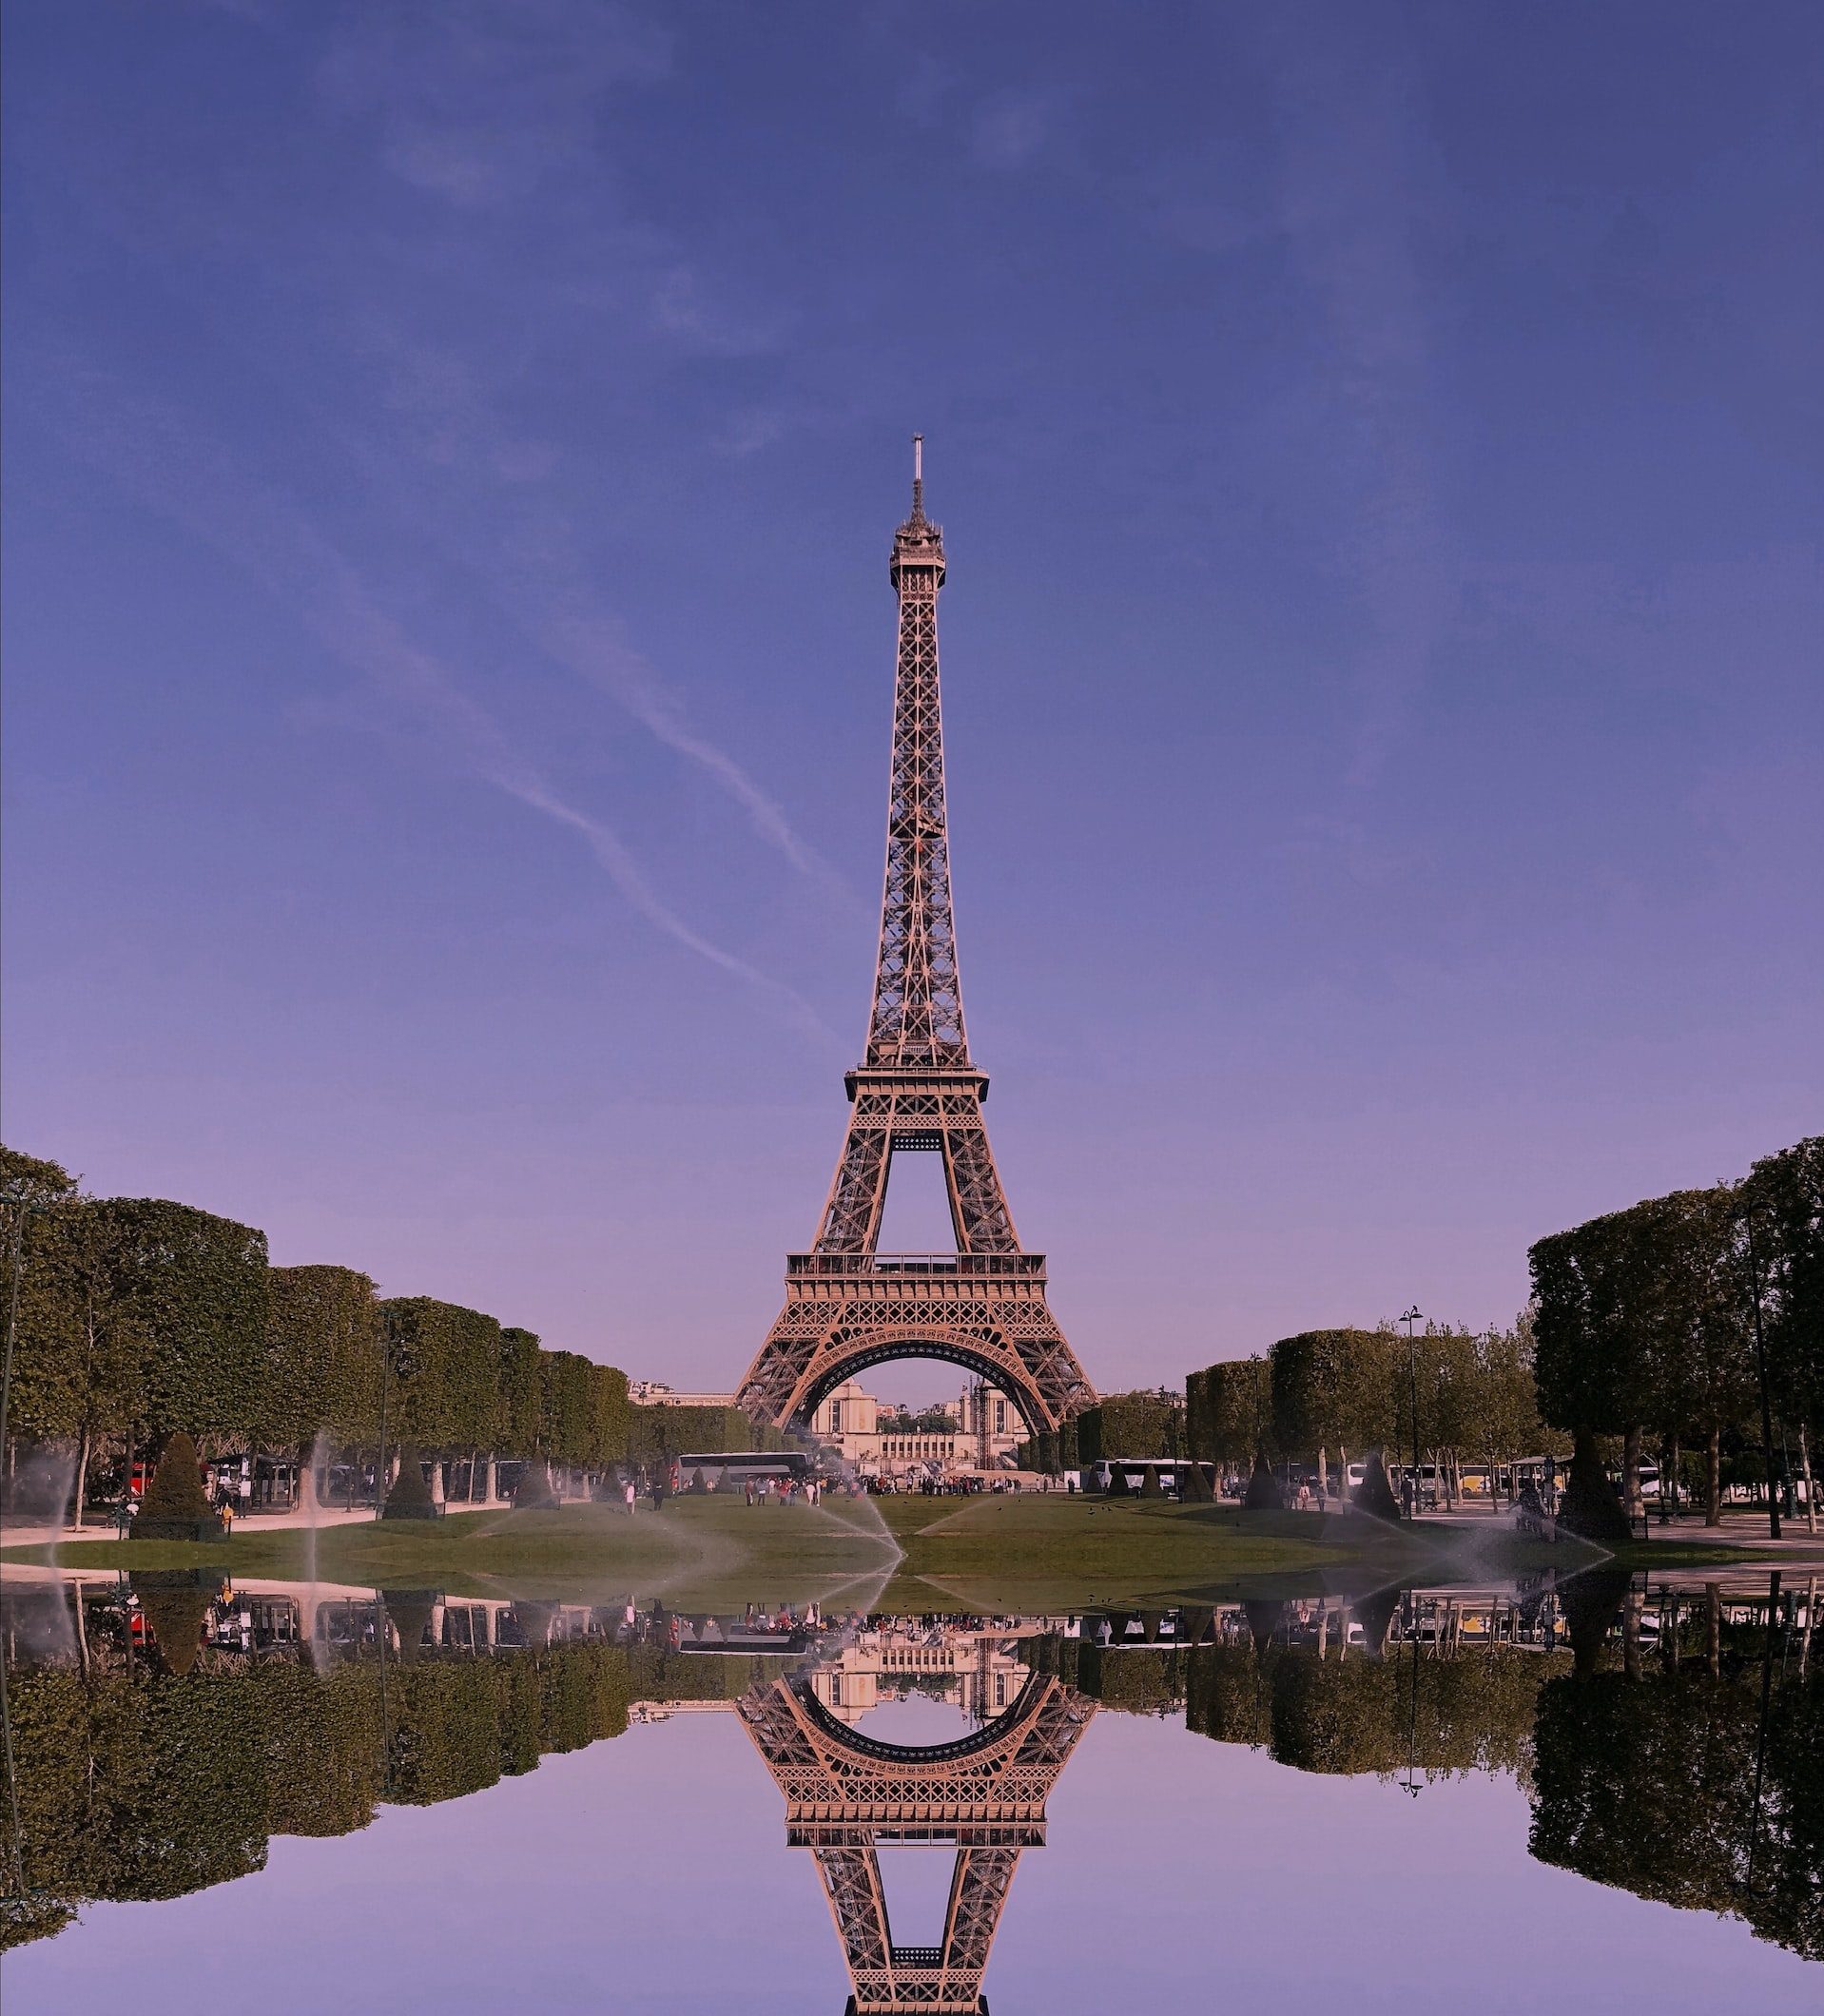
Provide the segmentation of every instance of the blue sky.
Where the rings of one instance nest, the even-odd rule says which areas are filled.
[[[731,1385],[775,1312],[782,1256],[813,1230],[864,1026],[882,851],[893,613],[884,563],[917,427],[951,563],[941,614],[959,933],[971,1032],[1014,1212],[1096,1383],[1163,1380],[1299,1328],[1422,1308],[1472,1324],[1512,1315],[1530,1238],[1647,1192],[1713,1179],[1820,1125],[1820,539],[1824,24],[1814,7],[594,6],[576,0],[143,5],[9,0],[7,13],[7,1139],[68,1162],[100,1192],[173,1194],[265,1227],[278,1261],[340,1260],[680,1384]]]

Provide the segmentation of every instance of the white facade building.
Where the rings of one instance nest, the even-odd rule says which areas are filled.
[[[1027,1432],[1018,1407],[1002,1391],[978,1381],[956,1399],[907,1415],[883,1405],[853,1379],[839,1386],[818,1405],[810,1426],[815,1437],[863,1474],[894,1476],[935,1469],[949,1472],[991,1471],[1014,1467],[1018,1445]]]

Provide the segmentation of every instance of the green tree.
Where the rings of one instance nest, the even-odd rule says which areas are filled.
[[[1607,1483],[1597,1442],[1599,1434],[1620,1432],[1640,1405],[1629,1385],[1644,1385],[1644,1367],[1630,1349],[1618,1307],[1615,1228],[1603,1219],[1537,1241],[1528,1252],[1534,1291],[1535,1369],[1543,1418],[1573,1435],[1574,1446],[1570,1484],[1561,1515],[1568,1525],[1591,1539],[1614,1543],[1628,1537],[1628,1519]]]
[[[162,1199],[107,1199],[93,1206],[114,1318],[138,1347],[128,1377],[130,1413],[155,1446],[179,1430],[219,1444],[243,1440],[251,1430],[265,1347],[268,1313],[267,1247],[264,1232],[194,1208]]]
[[[1220,1361],[1193,1375],[1194,1383],[1187,1391],[1187,1435],[1190,1455],[1233,1468],[1250,1464],[1257,1452],[1267,1451],[1272,1439],[1271,1369],[1266,1356],[1247,1359]]]
[[[529,1458],[539,1450],[543,1395],[538,1337],[528,1329],[505,1326],[500,1329],[497,1385],[497,1447],[502,1454],[514,1458]]]
[[[617,1367],[592,1362],[589,1377],[589,1403],[588,1461],[590,1467],[600,1470],[623,1460],[628,1456],[631,1422],[627,1375]]]
[[[382,1346],[382,1322],[373,1282],[364,1274],[331,1264],[270,1269],[265,1365],[251,1426],[255,1439],[267,1449],[294,1451],[302,1462],[320,1433],[347,1445],[377,1438]]]
[[[500,1408],[501,1329],[495,1317],[426,1296],[384,1300],[379,1307],[393,1365],[398,1367],[389,1403],[389,1433],[413,1440],[436,1461],[463,1454],[471,1458],[496,1446]]]
[[[1335,1445],[1346,1473],[1349,1442],[1360,1444],[1354,1414],[1349,1359],[1354,1332],[1330,1329],[1300,1333],[1275,1342],[1269,1354],[1273,1433],[1281,1452],[1293,1457],[1316,1456],[1322,1494],[1329,1495],[1328,1449]]]
[[[1078,1446],[1085,1464],[1111,1458],[1182,1457],[1185,1447],[1185,1405],[1177,1393],[1161,1387],[1107,1395],[1077,1417]]]
[[[91,1457],[103,1439],[126,1431],[134,1413],[140,1372],[148,1351],[143,1318],[118,1293],[117,1224],[110,1214],[81,1194],[60,1167],[0,1148],[0,1187],[9,1196],[0,1244],[0,1308],[13,1309],[12,1254],[16,1236],[20,1259],[5,1462],[14,1464],[19,1442],[68,1445],[73,1449],[70,1483],[76,1524],[81,1525]]]
[[[1763,1269],[1763,1320],[1770,1378],[1781,1417],[1798,1442],[1810,1530],[1816,1531],[1816,1494],[1813,1454],[1824,1430],[1824,1136],[1813,1136],[1754,1164],[1740,1190],[1744,1220],[1756,1226],[1757,1244],[1756,1258]]]
[[[590,1464],[592,1361],[574,1352],[552,1351],[541,1354],[542,1405],[541,1452],[563,1468],[585,1467]]]

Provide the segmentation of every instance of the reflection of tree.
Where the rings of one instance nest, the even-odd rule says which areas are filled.
[[[1442,1658],[1407,1654],[1372,1658],[1306,1646],[1214,1645],[1199,1647],[1188,1657],[1186,1726],[1217,1740],[1269,1749],[1275,1760],[1301,1771],[1332,1774],[1393,1774],[1411,1766],[1428,1776],[1480,1770],[1524,1771],[1537,1692],[1556,1662],[1512,1647],[1478,1648]]]
[[[265,1800],[258,1725],[244,1676],[200,1670],[179,1677],[142,1667],[86,1678],[74,1673],[15,1673],[9,1679],[20,1821],[20,1860],[28,1893],[142,1899],[173,1897],[248,1872],[264,1863]]]
[[[229,1665],[209,1654],[181,1676],[150,1664],[14,1670],[8,1677],[26,1907],[7,1897],[0,1942],[15,1944],[58,1930],[82,1900],[173,1898],[262,1867],[270,1834],[331,1835],[365,1827],[379,1800],[424,1805],[458,1796],[535,1766],[540,1756],[620,1735],[627,1725],[630,1648],[592,1638],[476,1657],[424,1649],[412,1666],[387,1665],[369,1659],[320,1670],[281,1658]],[[669,1657],[665,1666],[734,1670],[717,1678],[740,1688],[753,1679],[757,1662]]]
[[[1771,1663],[1764,1704],[1760,1664],[1717,1675],[1705,1662],[1648,1669],[1639,1677],[1614,1670],[1555,1681],[1542,1693],[1535,1739],[1534,1817],[1530,1848],[1539,1858],[1659,1902],[1740,1915],[1760,1934],[1814,1958],[1824,1958],[1824,1687],[1817,1673],[1778,1683]]]
[[[1646,1650],[1644,1599],[1621,1576],[1581,1578],[1562,1593],[1573,1648],[1569,1656],[1499,1644],[1440,1653],[1411,1641],[1364,1658],[1358,1645],[1288,1643],[1250,1618],[1248,1633],[1181,1654],[1187,1728],[1220,1741],[1244,1743],[1301,1771],[1345,1774],[1510,1772],[1532,1789],[1534,1855],[1659,1902],[1742,1916],[1759,1934],[1813,1958],[1824,1958],[1824,1676],[1800,1664],[1764,1625],[1726,1624],[1718,1590],[1684,1606],[1668,1599],[1659,1617],[1661,1651]],[[1131,1689],[1120,1669],[1157,1656],[1112,1651],[1079,1660],[1079,1685],[1100,1698]]]
[[[262,1729],[268,1828],[275,1834],[328,1837],[360,1829],[371,1821],[381,1786],[381,1703],[378,1665],[351,1664],[321,1672],[282,1660],[259,1666],[255,1696]]]

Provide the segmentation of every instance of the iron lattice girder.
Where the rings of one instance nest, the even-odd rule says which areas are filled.
[[[987,1076],[978,1072],[860,1069],[845,1079],[851,1103],[849,1124],[814,1245],[819,1251],[872,1251],[877,1244],[892,1155],[903,1152],[935,1152],[942,1156],[946,1190],[958,1250],[967,1252],[1019,1251],[1019,1244],[989,1143],[981,1111],[987,1089]]]
[[[964,1754],[944,1756],[905,1749],[885,1771],[878,1752],[824,1711],[807,1689],[781,1680],[755,1687],[736,1704],[743,1723],[787,1799],[787,1842],[813,1849],[844,1957],[857,2010],[879,2016],[931,2010],[961,2016],[977,2010],[993,1940],[1022,1847],[1042,1845],[1045,1800],[1096,1708],[1055,1677],[1034,1675],[1003,1715],[971,1740]],[[897,1947],[892,1940],[878,1850],[905,1841],[956,1847],[941,1946],[934,1948]]]
[[[941,530],[924,518],[916,502],[914,513],[896,537],[890,572],[900,607],[886,858],[877,973],[866,1051],[869,1067],[968,1064],[955,936],[948,858],[936,606],[944,570]]]
[[[962,1013],[948,863],[936,603],[946,573],[941,531],[923,514],[922,480],[915,479],[913,512],[895,536],[889,573],[899,596],[899,632],[882,930],[864,1063],[845,1078],[852,1112],[810,1254],[788,1264],[786,1303],[738,1389],[739,1405],[782,1426],[801,1419],[845,1376],[883,1358],[932,1355],[953,1359],[1009,1393],[1033,1431],[1054,1431],[1096,1396],[1046,1305],[1042,1259],[1022,1253],[981,1115],[989,1081],[970,1061]],[[857,1274],[822,1263],[875,1260],[893,1155],[912,1152],[940,1153],[959,1258],[948,1281],[935,1266],[919,1278],[883,1265]],[[981,1274],[969,1269],[991,1255],[1033,1261],[1030,1271]]]

